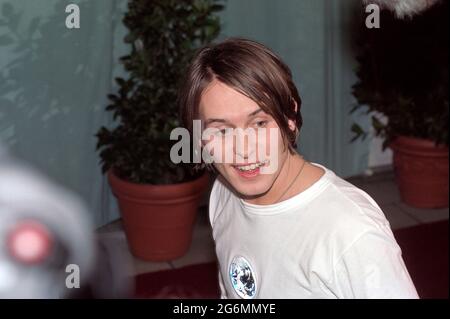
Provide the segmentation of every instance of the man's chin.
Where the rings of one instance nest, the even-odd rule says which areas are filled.
[[[225,180],[225,182],[234,193],[238,196],[244,199],[254,199],[265,195],[271,187],[271,183],[267,183],[267,180],[263,180],[261,175],[255,178],[243,178],[237,175],[234,171],[234,169],[227,169],[223,175],[222,173],[222,181]]]

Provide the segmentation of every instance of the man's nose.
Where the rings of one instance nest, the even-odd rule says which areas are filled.
[[[240,131],[242,130],[237,130],[236,134],[234,136],[233,150],[236,157],[236,159],[245,160],[246,160],[252,157],[256,151],[256,145],[251,145],[256,143],[250,143],[250,139],[251,140],[248,135]]]

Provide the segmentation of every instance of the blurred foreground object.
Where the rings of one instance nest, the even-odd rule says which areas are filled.
[[[374,4],[379,5],[383,9],[387,9],[395,12],[395,15],[399,18],[411,17],[424,11],[429,8],[436,3],[442,0],[363,0],[365,5]]]
[[[66,273],[66,267],[72,264],[77,266],[80,271],[80,284],[92,270],[95,253],[94,237],[92,228],[83,205],[73,196],[59,187],[51,183],[45,178],[27,166],[10,157],[4,149],[0,149],[0,298],[62,298],[67,296],[66,279],[70,273]]]
[[[33,298],[116,297],[115,291],[124,291],[124,282],[117,279],[117,271],[120,267],[117,256],[104,244],[96,240],[93,227],[84,206],[76,196],[54,184],[31,168],[10,157],[0,144],[0,298]],[[98,265],[104,269],[99,276]]]

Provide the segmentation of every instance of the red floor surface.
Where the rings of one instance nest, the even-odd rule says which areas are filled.
[[[403,252],[403,257],[421,298],[448,298],[448,272],[449,268],[448,257],[448,221],[416,226],[399,230],[394,233],[397,240]],[[206,263],[204,264],[194,265],[172,270],[168,270],[138,275],[136,279],[136,297],[144,298],[218,298],[217,272],[216,263]]]
[[[447,221],[431,223],[398,230],[394,234],[403,252],[403,258],[410,274],[416,286],[418,293],[421,298],[448,298],[449,268],[449,238],[448,229],[449,225]]]

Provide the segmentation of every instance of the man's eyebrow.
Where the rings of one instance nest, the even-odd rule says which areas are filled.
[[[224,123],[228,123],[229,122],[225,119],[215,118],[211,118],[206,120],[205,120],[204,124],[207,125],[208,125],[214,122]],[[256,115],[262,111],[264,111],[260,108],[258,108],[258,109],[250,113],[249,113],[247,117],[251,117]]]
[[[208,125],[214,122],[225,123],[229,122],[228,121],[224,119],[212,118],[205,120],[205,123],[203,124]]]
[[[261,108],[258,109],[252,112],[247,116],[250,117],[254,116],[260,112],[263,111]]]

